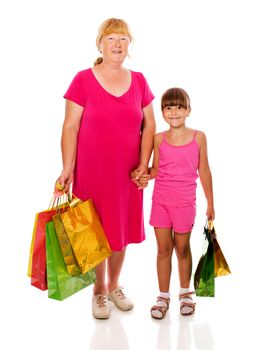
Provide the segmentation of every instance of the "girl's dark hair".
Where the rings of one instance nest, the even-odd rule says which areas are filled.
[[[190,108],[190,100],[189,96],[185,90],[181,88],[171,88],[167,90],[166,90],[162,96],[161,101],[161,107],[162,111],[165,107],[172,106],[180,106],[186,109],[189,108]]]

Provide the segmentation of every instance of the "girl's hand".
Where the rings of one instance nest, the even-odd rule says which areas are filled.
[[[142,175],[140,179],[138,181],[138,189],[144,189],[146,186],[147,188],[148,182],[150,179],[150,175],[145,174],[143,175]]]
[[[212,222],[215,218],[215,214],[214,207],[212,207],[208,206],[207,210],[206,215],[208,219],[208,220],[212,220]]]

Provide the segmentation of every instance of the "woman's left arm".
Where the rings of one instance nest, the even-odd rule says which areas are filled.
[[[213,192],[212,177],[210,169],[208,160],[207,147],[207,143],[206,136],[203,132],[199,131],[197,137],[197,141],[200,147],[200,153],[199,170],[198,168],[200,180],[204,191],[205,196],[207,200],[207,210],[206,214],[208,218],[209,219],[214,220],[215,217],[214,204]]]
[[[140,163],[137,169],[136,169],[132,172],[132,176],[134,177],[133,181],[137,184],[137,182],[143,175],[148,173],[148,166],[151,155],[153,148],[153,140],[156,128],[153,107],[152,103],[149,104],[149,105],[144,108],[143,109],[143,114],[142,135],[141,140],[140,159]]]

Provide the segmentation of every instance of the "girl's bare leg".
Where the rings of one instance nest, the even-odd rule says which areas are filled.
[[[180,290],[179,294],[180,298],[180,313],[183,315],[192,315],[195,310],[195,304],[192,299],[190,288],[189,290],[192,268],[192,258],[190,246],[190,238],[191,232],[183,233],[175,233],[175,249],[178,260],[178,266],[180,285]]]
[[[176,255],[178,259],[178,266],[180,285],[181,288],[189,288],[191,276],[192,268],[192,258],[190,246],[190,238],[191,232],[186,232],[188,233],[175,233],[174,238],[175,249]]]
[[[160,292],[169,292],[172,264],[171,262],[174,245],[172,234],[172,228],[155,228],[155,232],[157,243],[157,272],[159,288]]]

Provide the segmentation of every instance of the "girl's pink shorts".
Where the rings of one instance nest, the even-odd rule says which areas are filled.
[[[196,211],[196,205],[191,205],[179,207],[174,207],[172,206],[159,204],[153,201],[152,206],[150,220],[150,225],[159,228],[172,228],[174,232],[181,233],[191,232],[195,221]]]

